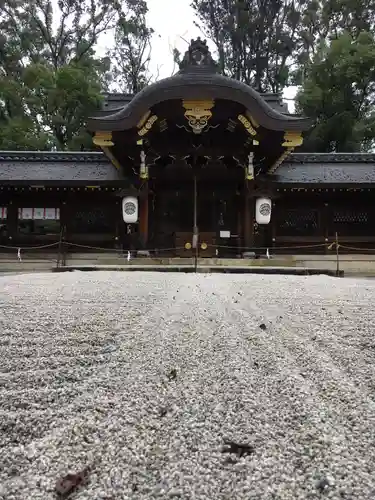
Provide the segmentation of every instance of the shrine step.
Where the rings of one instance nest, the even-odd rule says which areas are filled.
[[[169,265],[174,266],[195,266],[195,258],[165,258],[143,257],[135,257],[128,260],[127,257],[115,255],[80,255],[68,255],[65,260],[66,264],[70,266],[89,265],[107,265],[140,266],[151,266],[160,265],[165,266]],[[295,266],[294,261],[288,257],[286,259],[282,257],[275,259],[235,259],[213,258],[198,258],[198,266],[225,266],[242,267],[247,266],[251,267],[274,266]]]
[[[243,269],[250,268],[257,268],[261,269],[282,267],[308,269],[318,272],[323,269],[333,273],[337,270],[337,260],[336,255],[299,255],[275,256],[270,259],[240,259],[198,258],[198,267],[229,268],[239,268]],[[106,253],[74,253],[66,256],[65,264],[70,267],[93,266],[98,267],[103,266],[127,268],[133,270],[138,268],[147,269],[160,266],[194,268],[195,262],[193,258],[156,258],[152,257],[132,258],[128,262],[125,256],[111,252]],[[57,267],[58,254],[50,252],[41,254],[31,252],[21,252],[21,263],[17,257],[17,251],[0,253],[0,273],[15,272],[47,272]],[[344,254],[339,256],[339,269],[344,271],[345,275],[368,276],[375,276],[375,255],[355,254]]]

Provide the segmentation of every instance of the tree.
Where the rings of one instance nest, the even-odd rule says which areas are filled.
[[[329,43],[322,44],[311,62],[306,68],[306,75],[300,92],[297,97],[297,109],[304,114],[315,119],[315,126],[305,142],[305,150],[328,152],[332,151],[345,152],[367,150],[374,145],[375,129],[375,43],[374,34],[367,32],[361,32],[355,40],[350,32],[345,32]]]
[[[357,39],[362,32],[366,31],[370,33],[375,31],[375,5],[373,0],[329,0],[327,1],[322,1],[319,6],[321,13],[322,25],[325,26],[327,31],[332,37],[337,38],[345,32],[350,35],[353,39]]]
[[[112,69],[110,73],[110,78],[111,86],[114,90],[126,93],[135,94],[137,93],[150,83],[153,77],[150,73],[149,68],[151,57],[151,41],[154,31],[147,26],[146,18],[147,6],[145,2],[139,2],[131,16],[121,18],[115,30],[114,39],[114,47],[109,51],[108,56],[112,64]]]
[[[300,46],[300,29],[303,9],[302,2],[290,0],[194,0],[192,5],[198,16],[198,25],[207,37],[215,44],[219,58],[219,66],[222,73],[242,81],[250,85],[260,92],[280,92],[288,84],[291,66],[295,59],[296,53]]]
[[[109,58],[97,58],[95,51],[100,35],[112,31],[127,19],[134,19],[134,12],[144,4],[144,0],[126,0],[120,3],[116,0],[61,0],[57,3],[51,0],[3,0],[0,7],[0,110],[3,103],[3,112],[0,117],[3,131],[0,135],[0,147],[7,147],[8,143],[5,139],[12,136],[12,126],[21,131],[18,147],[23,148],[29,144],[37,149],[66,149],[91,147],[92,141],[86,130],[86,119],[98,109],[102,98],[101,93],[106,82],[106,74],[109,70]],[[25,137],[35,137],[35,140],[22,140],[22,129],[25,133]]]

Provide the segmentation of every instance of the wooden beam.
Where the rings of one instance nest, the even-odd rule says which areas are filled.
[[[295,147],[291,147],[287,149],[281,154],[281,155],[269,168],[267,172],[267,174],[274,174],[277,169],[289,155],[293,152],[294,148]]]
[[[110,150],[109,147],[102,146],[102,149],[105,154],[110,160],[113,165],[119,170],[121,170],[121,165],[117,159]]]
[[[140,198],[140,214],[139,227],[140,239],[142,247],[146,250],[148,243],[149,221],[149,190],[147,184],[143,189]]]
[[[243,216],[244,224],[243,222],[244,241],[244,245],[246,248],[246,250],[253,248],[254,244],[253,220],[254,218],[254,201],[251,196],[251,192],[253,189],[253,182],[245,181],[244,189],[243,206]]]

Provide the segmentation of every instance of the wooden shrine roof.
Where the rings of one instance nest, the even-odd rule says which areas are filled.
[[[117,170],[102,152],[7,152],[0,152],[0,184],[25,184],[45,182],[60,185],[75,183],[89,183],[112,184],[126,181],[121,172]],[[365,153],[337,153],[327,154],[305,153],[292,154],[277,170],[275,174],[269,176],[269,181],[281,184],[297,184],[302,185],[315,184],[374,184],[375,189],[375,154]]]
[[[375,154],[359,153],[295,153],[288,158],[285,162],[281,164],[273,176],[275,181],[286,184],[357,184],[370,184],[375,183]]]
[[[0,152],[0,183],[11,183],[50,182],[59,184],[79,182],[103,182],[107,183],[123,179],[121,174],[102,152],[7,152]]]
[[[257,123],[267,129],[277,131],[304,131],[309,129],[313,123],[310,119],[299,116],[288,114],[271,106],[269,100],[248,85],[239,81],[219,74],[217,70],[217,65],[213,60],[206,42],[199,39],[193,40],[180,66],[180,70],[176,75],[161,80],[146,87],[121,108],[101,112],[98,116],[91,117],[88,122],[88,129],[93,132],[106,132],[124,131],[135,128],[149,110],[160,103],[172,100],[225,100],[237,103],[251,111],[252,116]]]

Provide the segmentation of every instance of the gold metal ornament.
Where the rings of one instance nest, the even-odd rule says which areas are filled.
[[[250,121],[253,127],[255,128],[259,128],[259,124],[256,121],[251,115],[249,111],[246,111],[246,116]]]
[[[185,109],[184,115],[188,122],[194,134],[201,134],[203,130],[207,127],[208,121],[212,118],[212,114],[211,110],[214,106],[214,101],[183,101],[183,106]]]
[[[141,158],[140,167],[140,178],[144,180],[147,180],[149,177],[148,167],[146,164],[146,155],[144,151],[142,150],[140,154],[140,160]]]
[[[245,169],[245,179],[249,181],[255,180],[254,179],[254,168],[253,161],[254,153],[251,152],[248,157],[248,164]]]
[[[301,146],[303,142],[303,138],[302,137],[301,132],[291,131],[286,131],[284,134],[284,141],[282,144],[283,147],[289,147],[287,148]]]
[[[112,132],[97,131],[94,136],[93,139],[93,143],[98,146],[105,147],[115,146],[112,140]]]
[[[291,148],[286,149],[282,154],[275,162],[273,165],[271,165],[267,172],[269,174],[273,174],[288,156],[294,151],[294,147],[289,147]]]
[[[137,126],[138,129],[141,129],[145,124],[147,120],[150,116],[151,115],[151,111],[149,109],[142,117],[138,123]]]
[[[244,116],[245,115],[240,114],[237,118],[242,124],[246,130],[250,135],[255,136],[257,135],[257,132],[252,125],[249,120],[249,119]]]
[[[138,131],[138,135],[142,137],[148,133],[151,129],[158,118],[156,115],[152,115],[146,122],[142,128]]]

